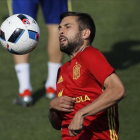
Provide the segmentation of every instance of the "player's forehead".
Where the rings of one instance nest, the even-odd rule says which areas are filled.
[[[74,24],[72,25],[77,24],[79,24],[77,22],[77,18],[79,17],[75,16],[66,16],[68,17],[64,17],[61,22],[60,25],[61,26],[63,26],[67,24]]]

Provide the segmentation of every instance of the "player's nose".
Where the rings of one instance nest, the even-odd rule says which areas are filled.
[[[59,35],[65,34],[64,33],[64,29],[62,28],[60,29],[59,30]]]

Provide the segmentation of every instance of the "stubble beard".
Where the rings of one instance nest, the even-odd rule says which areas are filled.
[[[81,36],[81,32],[80,32],[78,33],[77,33],[73,39],[69,39],[68,41],[68,38],[66,38],[68,42],[67,45],[60,44],[60,50],[65,53],[69,55],[70,56],[79,51],[80,47],[83,45],[84,41],[83,41]]]

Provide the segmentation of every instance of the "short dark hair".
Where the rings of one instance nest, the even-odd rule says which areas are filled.
[[[89,14],[85,13],[73,12],[65,12],[61,14],[60,17],[60,21],[62,21],[62,19],[68,16],[77,16],[78,18],[77,17],[77,21],[79,24],[79,30],[81,31],[85,29],[89,29],[91,32],[89,40],[90,40],[90,44],[93,42],[95,35],[96,30],[94,22],[92,18]]]

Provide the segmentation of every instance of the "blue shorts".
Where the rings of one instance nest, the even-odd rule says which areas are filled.
[[[37,16],[37,12],[38,12],[39,5],[41,6],[44,18],[46,24],[58,24],[60,23],[60,19],[59,18],[61,13],[68,11],[68,4],[67,0],[12,0],[12,11],[13,13],[11,14],[16,14],[21,13],[26,14],[32,17],[36,20]]]

